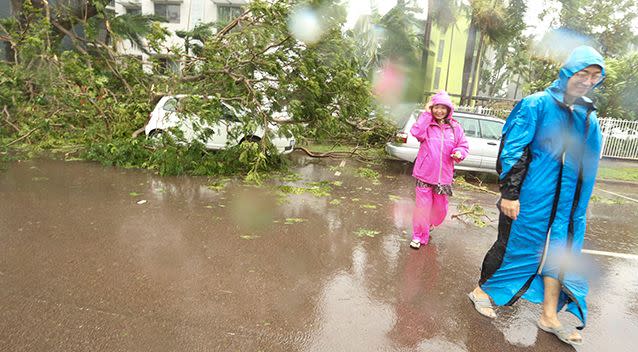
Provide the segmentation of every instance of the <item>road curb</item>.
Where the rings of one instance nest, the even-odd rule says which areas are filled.
[[[638,186],[638,182],[636,181],[615,180],[601,179],[596,179],[596,183],[603,183],[621,185],[627,185]]]

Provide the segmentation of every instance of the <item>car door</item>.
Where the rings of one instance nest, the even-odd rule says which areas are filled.
[[[238,143],[234,137],[229,143],[229,138],[231,138],[232,130],[238,123],[237,111],[233,108],[223,103],[222,104],[222,117],[215,123],[207,127],[208,138],[206,146],[211,149],[223,149],[230,145],[234,145]]]
[[[476,118],[456,116],[454,118],[460,123],[463,128],[469,147],[469,155],[458,165],[474,168],[480,168],[481,164],[481,157],[483,153],[481,140],[480,137],[480,129],[479,122]]]
[[[222,118],[216,122],[211,124],[206,124],[204,129],[207,136],[206,145],[207,149],[223,149],[227,146],[228,133],[227,122]]]
[[[503,122],[490,120],[479,119],[481,138],[481,149],[482,151],[481,168],[486,169],[495,170],[499,151],[501,135],[502,135]]]
[[[190,116],[182,112],[182,98],[170,97],[164,104],[162,108],[163,112],[162,123],[162,129],[171,129],[173,136],[179,140],[181,142],[191,143],[196,137],[196,121]]]

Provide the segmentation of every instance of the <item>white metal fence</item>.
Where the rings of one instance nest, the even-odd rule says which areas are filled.
[[[633,160],[638,160],[638,121],[633,121],[609,118],[603,118],[599,120],[603,136],[603,148],[601,157],[608,157]],[[476,106],[458,106],[455,111],[475,113],[500,117],[504,119],[509,115],[510,110],[500,109],[494,109],[486,107]]]
[[[603,146],[602,157],[609,157],[636,160],[638,160],[638,121],[632,121],[608,118],[604,118],[599,120],[603,135]]]
[[[461,112],[466,112],[486,115],[499,117],[503,119],[507,118],[509,114],[510,110],[502,109],[494,109],[489,107],[477,106],[471,106],[463,105],[455,107],[455,110]]]

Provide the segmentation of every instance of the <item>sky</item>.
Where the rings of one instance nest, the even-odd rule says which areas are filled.
[[[532,0],[527,0],[527,6],[528,8],[525,16],[525,20],[529,27],[525,33],[526,34],[533,34],[537,37],[542,36],[547,30],[551,21],[551,17],[544,21],[539,22],[538,15],[542,10],[544,6],[544,1]],[[370,0],[348,0],[348,21],[345,27],[352,28],[356,22],[360,15],[371,14],[370,4]],[[387,13],[390,9],[396,5],[397,0],[376,0],[379,11],[381,15]],[[427,8],[427,0],[417,0],[417,4],[423,9]],[[424,9],[423,18],[425,18],[426,14]]]
[[[370,3],[372,1],[376,1],[380,14],[383,15],[395,6],[397,1],[395,0],[348,0],[348,17],[346,27],[351,28],[353,27],[357,20],[361,15],[367,15],[371,14]],[[417,4],[424,9],[427,7],[427,0],[417,0]],[[425,11],[422,18],[426,17]]]

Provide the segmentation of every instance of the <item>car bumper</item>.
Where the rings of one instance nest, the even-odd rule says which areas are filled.
[[[414,162],[418,153],[418,149],[403,145],[392,143],[387,143],[385,149],[388,154],[396,158],[410,162]]]
[[[295,145],[295,140],[293,139],[281,138],[275,138],[272,142],[275,147],[280,154],[287,154],[291,153],[294,149]]]

